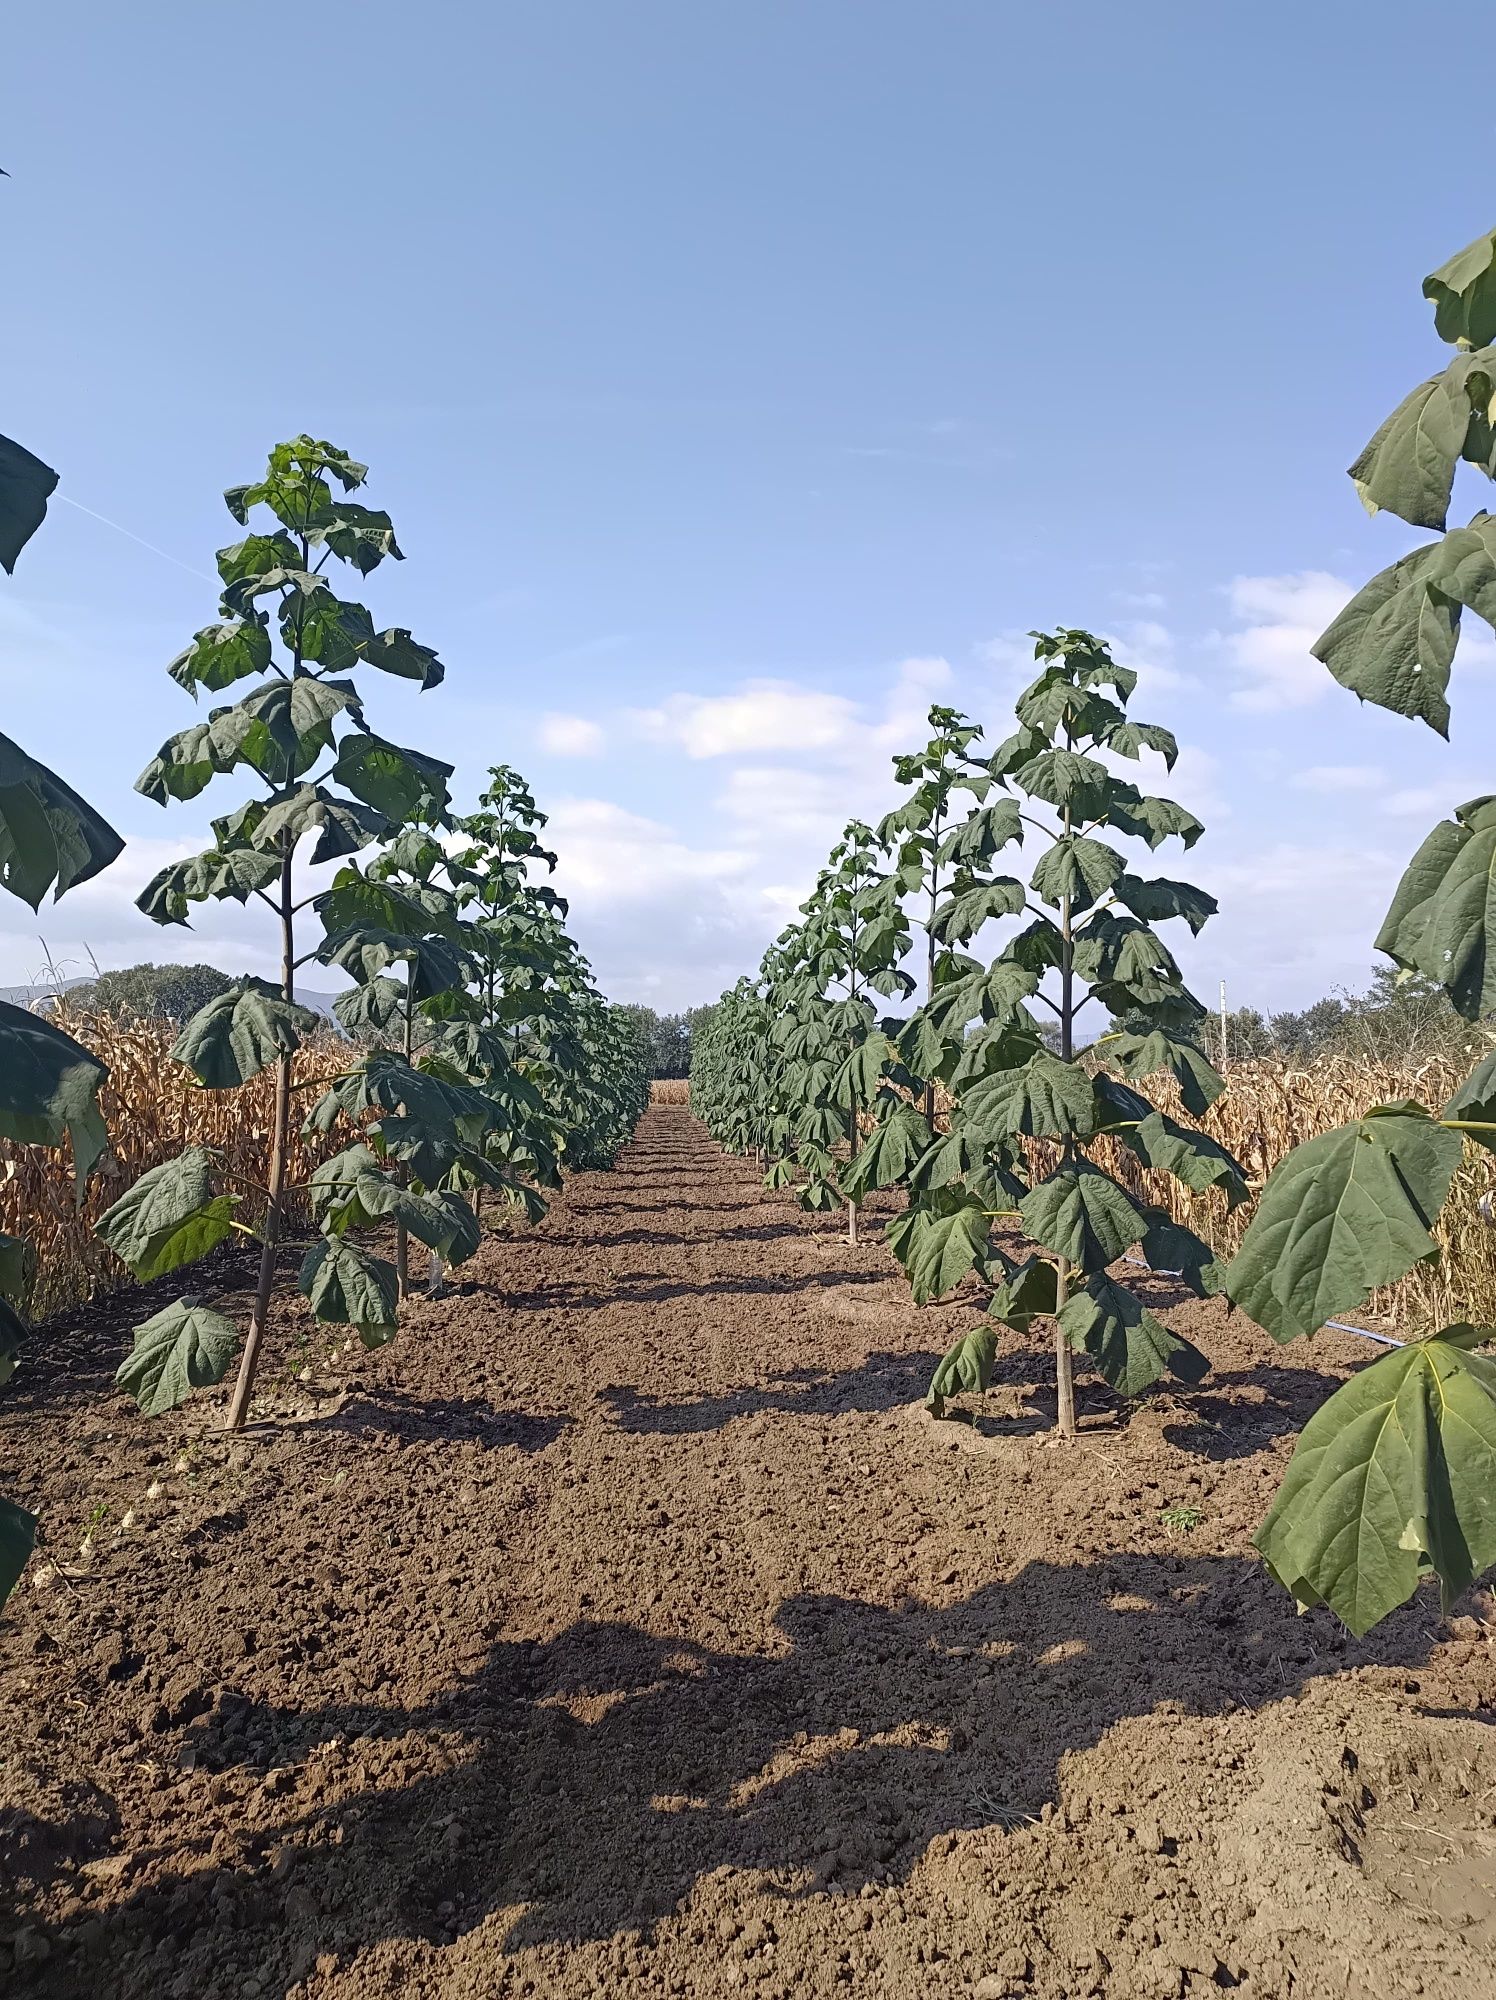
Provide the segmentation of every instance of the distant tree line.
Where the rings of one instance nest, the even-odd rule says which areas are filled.
[[[1206,1024],[1205,1033],[1211,1055],[1230,1061],[1268,1057],[1306,1065],[1323,1056],[1344,1056],[1394,1064],[1415,1062],[1441,1055],[1460,1057],[1482,1046],[1485,1038],[1454,1010],[1443,987],[1418,974],[1402,975],[1390,966],[1375,968],[1368,990],[1357,995],[1343,990],[1302,1010],[1267,1014],[1251,1007],[1229,1010],[1225,1019],[1225,1051],[1221,1051],[1219,1017]]]
[[[714,1010],[712,1004],[663,1015],[646,1005],[629,1003],[620,1010],[637,1020],[645,1037],[652,1077],[658,1079],[682,1079],[688,1077],[693,1037],[702,1033]]]

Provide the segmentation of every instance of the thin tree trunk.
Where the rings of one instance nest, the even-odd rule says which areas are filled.
[[[1073,1352],[1057,1315],[1068,1297],[1069,1263],[1063,1256],[1056,1259],[1056,1296],[1055,1351],[1057,1383],[1057,1425],[1060,1438],[1069,1440],[1076,1435]],[[1060,1035],[1062,1060],[1069,1062],[1073,1057],[1073,938],[1070,895],[1061,898],[1061,932],[1062,938]],[[1074,1157],[1074,1143],[1068,1137],[1064,1144],[1064,1156],[1067,1163]],[[1067,805],[1064,815],[1064,832],[1068,836],[1072,828],[1071,813]]]
[[[850,1245],[857,1245],[859,1240],[858,1231],[859,1208],[855,1198],[847,1198],[847,1239]],[[856,1156],[858,1145],[858,1113],[855,1093],[849,1113],[849,1161]]]
[[[286,1052],[277,1059],[272,1147],[268,1187],[269,1197],[263,1228],[262,1249],[256,1293],[240,1368],[229,1406],[227,1428],[234,1432],[244,1427],[256,1376],[276,1276],[283,1221],[284,1190],[288,1163],[292,1057]],[[294,921],[292,912],[291,849],[289,843],[284,846],[280,883],[280,912],[282,935],[282,994],[289,1003],[294,998]]]
[[[409,1293],[409,1270],[408,1233],[404,1222],[397,1218],[395,1238],[395,1264],[397,1279],[397,1300],[404,1303]],[[413,1047],[413,1000],[410,982],[413,977],[414,966],[408,964],[404,1027],[404,1055],[407,1063],[411,1062]],[[404,1165],[399,1165],[395,1171],[399,1185],[405,1185],[406,1175]]]

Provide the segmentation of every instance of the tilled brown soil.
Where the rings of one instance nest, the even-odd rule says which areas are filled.
[[[1327,1334],[1311,1359],[1152,1281],[1154,1302],[1210,1352],[1216,1371],[1198,1393],[1157,1395],[1063,1450],[1045,1442],[1044,1352],[1012,1344],[976,1425],[932,1425],[916,1407],[935,1354],[970,1317],[970,1304],[917,1310],[880,1240],[855,1249],[720,1154],[685,1108],[655,1107],[615,1173],[578,1179],[539,1230],[488,1241],[452,1297],[415,1303],[393,1348],[333,1358],[294,1300],[281,1310],[268,1419],[229,1442],[216,1398],[152,1425],[106,1387],[126,1335],[104,1315],[57,1339],[3,1406],[1,1484],[42,1511],[47,1549],[0,1623],[0,1976],[8,1993],[114,2000],[625,1995],[1140,1996],[1496,1996],[1496,1660],[1484,1600],[1444,1621],[1425,1599],[1358,1644],[1321,1613],[1299,1619],[1248,1549],[1296,1429],[1360,1344]]]

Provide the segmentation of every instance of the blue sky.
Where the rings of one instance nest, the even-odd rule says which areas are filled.
[[[18,904],[0,911],[0,981],[25,979],[41,958],[210,957],[264,969],[267,943],[253,917],[209,912],[195,933],[155,931],[129,901],[160,860],[195,848],[235,782],[165,813],[128,789],[164,735],[195,718],[163,667],[213,611],[212,550],[236,536],[220,490],[254,476],[271,441],[309,428],[370,461],[369,503],[391,509],[408,559],[369,580],[370,607],[441,650],[447,685],[419,698],[392,681],[370,697],[376,727],[454,760],[467,798],[491,761],[518,764],[551,810],[577,933],[613,994],[674,1006],[708,998],[757,959],[846,818],[887,802],[887,765],[933,697],[964,707],[999,737],[1019,679],[1015,634],[1060,622],[1095,626],[1147,669],[1136,712],[1171,724],[1187,747],[1174,787],[1210,828],[1184,867],[1223,907],[1185,962],[1208,998],[1292,1006],[1368,974],[1372,937],[1400,865],[1441,809],[1482,789],[1474,746],[1493,718],[1491,647],[1465,648],[1456,670],[1454,744],[1358,705],[1307,659],[1307,644],[1355,584],[1416,539],[1393,520],[1367,520],[1341,470],[1405,389],[1443,363],[1419,280],[1492,220],[1484,130],[1453,118],[1408,139],[1428,26],[1404,5],[886,4],[881,0],[519,7],[318,0],[256,55],[249,17],[223,6],[73,2],[8,24],[0,193],[12,302],[0,330],[9,430],[60,468],[62,497],[0,597],[5,730],[69,775],[133,842],[116,871],[33,920]]]

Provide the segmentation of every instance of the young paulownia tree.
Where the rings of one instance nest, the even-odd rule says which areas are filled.
[[[926,921],[931,936],[929,995],[898,1038],[909,1067],[944,1089],[950,1111],[917,1138],[908,1106],[892,1103],[852,1173],[876,1184],[905,1184],[909,1208],[889,1226],[889,1239],[921,1301],[944,1295],[972,1270],[997,1281],[986,1321],[960,1338],[936,1369],[928,1400],[938,1415],[952,1392],[986,1387],[996,1357],[998,1322],[1025,1331],[1037,1317],[1053,1318],[1059,1433],[1075,1431],[1074,1355],[1083,1354],[1115,1391],[1136,1395],[1167,1372],[1194,1382],[1208,1365],[1197,1349],[1162,1324],[1109,1268],[1139,1245],[1144,1263],[1177,1272],[1202,1297],[1220,1286],[1211,1248],[1158,1207],[1139,1202],[1094,1156],[1099,1140],[1120,1141],[1148,1168],[1172,1173],[1194,1191],[1218,1187],[1232,1204],[1247,1194],[1240,1168],[1213,1139],[1151,1103],[1137,1085],[1158,1072],[1174,1076],[1183,1110],[1199,1117],[1223,1085],[1195,1039],[1204,1014],[1154,925],[1178,917],[1197,933],[1216,905],[1190,884],[1136,874],[1106,834],[1156,847],[1172,836],[1191,846],[1202,830],[1194,815],[1117,775],[1115,760],[1155,750],[1171,768],[1178,751],[1170,733],[1127,716],[1137,677],[1088,632],[1067,630],[1036,637],[1040,674],[1017,701],[1017,729],[985,763],[978,808],[940,837],[951,870],[937,881]],[[1028,918],[986,964],[962,951],[993,920]],[[994,1220],[1016,1214],[1036,1250],[1016,1263],[991,1240]],[[1126,1016],[1133,1029],[1083,1046],[1086,1008]],[[1021,843],[1024,860],[1040,848],[1026,881],[994,872],[995,856]],[[1054,1017],[1054,1047],[1041,1035],[1033,1006]],[[958,755],[969,760],[975,735],[964,724]]]
[[[303,950],[297,921],[310,904],[335,908],[340,925],[390,907],[394,895],[346,868],[328,892],[300,890],[294,865],[309,843],[312,864],[341,860],[413,823],[429,826],[444,820],[450,766],[386,740],[368,727],[358,676],[373,668],[432,689],[444,676],[439,659],[402,628],[379,630],[363,605],[335,593],[325,571],[333,559],[362,575],[401,555],[389,516],[352,501],[366,470],[333,445],[303,436],[273,449],[263,479],[225,494],[230,514],[245,528],[258,509],[274,520],[218,554],[222,620],[201,630],[168,672],[194,698],[252,681],[249,691],[165,743],[136,786],[161,804],[198,797],[218,776],[238,771],[256,781],[252,796],[213,823],[213,846],[158,873],[138,900],[155,922],[183,924],[202,900],[258,901],[271,911],[281,965],[279,982],[242,978],[187,1022],[173,1051],[207,1089],[233,1089],[269,1066],[276,1072],[275,1108],[264,1183],[237,1186],[212,1151],[197,1146],[143,1176],[101,1219],[99,1231],[141,1280],[157,1277],[196,1260],[238,1230],[261,1241],[259,1275],[229,1413],[230,1427],[243,1426],[253,1389],[290,1202],[310,1195],[288,1185],[293,1055],[317,1019],[294,998],[299,968],[326,953],[325,940]],[[300,1284],[320,1319],[354,1326],[368,1346],[393,1336],[396,1303],[393,1271],[345,1233],[398,1205],[403,1221],[451,1249],[462,1221],[442,1198],[411,1195],[388,1170],[391,1160],[472,1142],[489,1116],[485,1103],[421,1075],[401,1056],[373,1050],[313,1114],[324,1128],[339,1114],[375,1117],[334,1199],[320,1180],[315,1206],[323,1234],[304,1262]],[[142,1324],[118,1378],[152,1414],[225,1375],[240,1340],[231,1321],[189,1296]],[[246,1194],[261,1208],[255,1228],[237,1215]]]
[[[78,1194],[107,1146],[106,1132],[97,1099],[107,1074],[104,1064],[44,1017],[8,1002],[0,1002],[0,1136],[22,1144],[70,1145]],[[117,857],[124,845],[114,830],[53,771],[30,757],[8,737],[0,736],[0,885],[36,911],[50,891],[54,898],[97,875]],[[43,519],[58,476],[38,458],[8,438],[0,437],[0,565],[11,575],[18,556]],[[30,1240],[0,1233],[0,1387],[13,1375],[27,1331],[23,1313],[35,1266]],[[29,1511],[0,1494],[0,1606],[11,1591],[35,1545],[36,1519]]]
[[[1256,1539],[1272,1572],[1302,1605],[1327,1604],[1354,1633],[1364,1633],[1436,1573],[1447,1603],[1496,1562],[1496,1359],[1484,1350],[1493,1330],[1460,1323],[1432,1329],[1364,1368],[1328,1398],[1304,1429],[1276,1500]],[[1403,399],[1349,470],[1366,505],[1437,533],[1368,582],[1312,649],[1337,681],[1359,697],[1448,734],[1448,683],[1464,611],[1496,625],[1496,516],[1481,510],[1464,527],[1445,527],[1456,471],[1463,462],[1496,479],[1496,231],[1485,233],[1423,282],[1439,335],[1458,349],[1452,361]],[[1496,1152],[1496,1054],[1487,1056],[1441,1110],[1402,1100],[1299,1146],[1275,1168],[1226,1279],[1229,1296],[1280,1343],[1308,1336],[1439,1252],[1432,1231],[1467,1143]],[[1411,861],[1375,942],[1403,972],[1436,982],[1470,1023],[1489,1020],[1496,1005],[1496,796],[1469,800],[1431,832]]]

